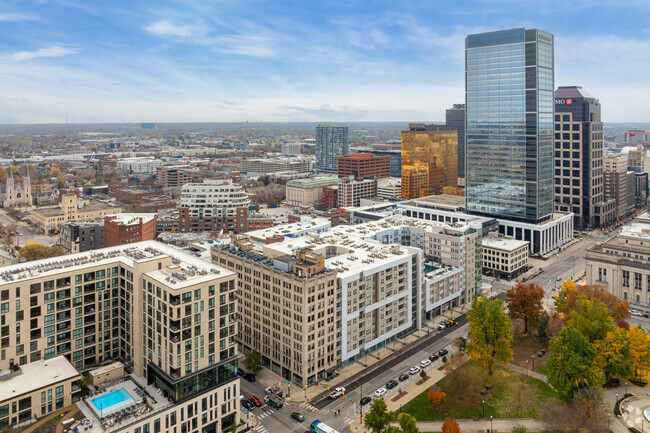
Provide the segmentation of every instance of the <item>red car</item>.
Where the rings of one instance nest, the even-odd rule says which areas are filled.
[[[260,400],[260,399],[253,395],[250,399],[250,402],[256,406],[259,407],[263,404],[262,403]]]

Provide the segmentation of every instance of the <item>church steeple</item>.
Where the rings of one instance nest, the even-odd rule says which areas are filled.
[[[9,168],[8,179],[11,179],[13,182],[13,177],[12,166],[10,162]]]
[[[27,161],[25,164],[25,173],[24,178],[26,182],[29,182],[30,179],[29,166]]]

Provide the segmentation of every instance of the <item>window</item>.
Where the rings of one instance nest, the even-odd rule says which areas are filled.
[[[635,272],[634,274],[634,278],[635,282],[634,287],[636,290],[642,290],[642,275],[639,273]]]
[[[629,271],[623,270],[622,273],[623,282],[622,283],[623,287],[630,287],[630,278]]]

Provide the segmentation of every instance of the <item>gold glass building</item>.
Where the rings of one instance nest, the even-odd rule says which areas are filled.
[[[447,187],[456,188],[458,183],[458,136],[456,130],[447,130],[444,126],[438,125],[411,124],[408,131],[402,131],[401,137],[402,145],[402,195],[406,200],[430,195],[443,193],[443,188]]]

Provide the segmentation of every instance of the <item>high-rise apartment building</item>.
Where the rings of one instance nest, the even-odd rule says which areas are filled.
[[[115,432],[181,431],[181,423],[187,431],[216,432],[239,420],[239,384],[237,372],[235,273],[152,240],[126,246],[108,248],[3,267],[0,287],[3,327],[0,367],[3,373],[13,367],[24,366],[24,373],[41,380],[59,377],[60,382],[75,377],[67,372],[72,368],[82,371],[119,359],[132,370],[137,382],[154,385],[160,390],[159,403],[147,415],[125,418],[110,429]],[[44,390],[24,395],[20,404],[0,410],[0,426],[6,427],[8,423],[42,416],[79,399],[78,387],[73,383],[46,398]],[[115,415],[108,404],[101,409],[88,401],[86,417],[92,412],[96,418],[93,422],[99,429],[108,415]],[[121,389],[135,402],[142,400],[133,391],[133,384]],[[5,392],[0,392],[0,402],[4,402]],[[196,427],[187,428],[186,422]]]
[[[248,207],[251,202],[247,194],[240,185],[235,184],[228,180],[204,180],[204,183],[193,183],[185,184],[182,188],[178,227],[179,232],[216,231],[224,230],[239,233],[247,231]]]
[[[358,153],[345,157],[338,157],[338,177],[341,178],[353,176],[356,180],[360,180],[374,178],[383,178],[390,177],[390,156],[376,156],[371,153]]]
[[[446,110],[446,125],[448,129],[458,131],[458,178],[465,178],[465,142],[466,138],[465,133],[465,104],[454,104],[452,108]]]
[[[554,39],[552,34],[536,29],[518,28],[470,35],[466,36],[466,199],[468,212],[533,223],[549,219],[553,213],[553,143]]]
[[[603,129],[601,118],[601,107],[598,100],[579,86],[560,87],[555,92],[555,158],[554,163],[555,209],[562,212],[572,212],[574,216],[574,227],[579,230],[585,230],[589,228],[597,228],[610,223],[616,218],[616,205],[614,200],[605,200],[603,180],[603,156],[604,152]]]
[[[604,165],[604,186],[605,200],[614,200],[616,204],[616,218],[622,218],[628,211],[628,194],[627,190],[628,186],[627,171],[627,157],[623,155],[609,154],[605,154],[603,159]]]
[[[458,183],[458,135],[456,131],[448,130],[445,126],[437,125],[411,124],[408,131],[402,131],[402,194],[404,198],[409,199],[435,194],[441,194],[444,187],[456,187]]]
[[[320,124],[316,126],[316,171],[336,173],[338,168],[338,157],[349,155],[349,126],[340,124]]]

